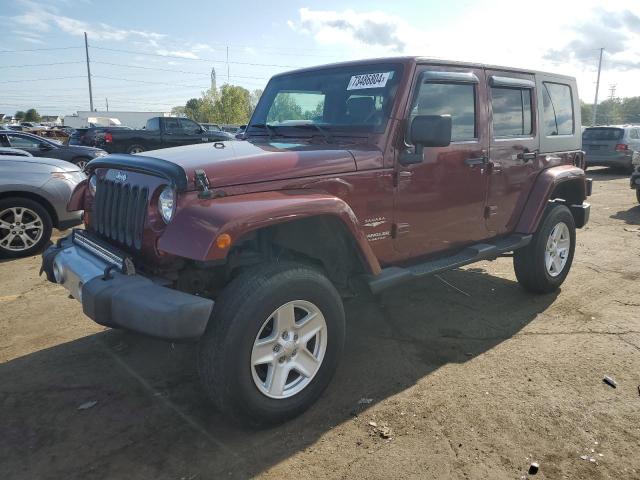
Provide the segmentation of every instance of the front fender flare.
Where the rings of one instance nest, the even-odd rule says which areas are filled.
[[[274,191],[237,195],[214,199],[198,199],[196,193],[190,194],[179,204],[176,216],[166,228],[158,242],[158,250],[174,255],[200,261],[224,260],[230,248],[221,249],[216,246],[215,241],[218,236],[224,233],[231,235],[232,244],[249,232],[273,225],[321,215],[331,215],[340,219],[353,239],[367,272],[373,274],[378,274],[382,269],[365,236],[359,227],[358,219],[348,204],[339,198],[325,193],[304,191]]]
[[[518,233],[530,234],[536,231],[553,192],[558,186],[567,182],[575,182],[581,184],[580,203],[582,203],[586,197],[586,176],[584,171],[577,167],[569,165],[563,165],[546,169],[537,177],[533,186],[521,215],[515,231]]]

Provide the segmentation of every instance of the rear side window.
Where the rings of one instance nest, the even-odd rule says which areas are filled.
[[[452,119],[452,141],[462,141],[476,139],[475,122],[475,86],[471,84],[429,83],[422,83],[415,104],[411,111],[410,121],[417,115],[450,115]]]
[[[492,87],[491,90],[491,100],[493,115],[493,129],[495,137],[516,136],[523,136],[532,134],[532,123],[531,90],[529,89]]]
[[[151,119],[147,121],[146,128],[148,130],[159,130],[160,128],[159,122],[159,118],[156,117]]]
[[[619,128],[588,128],[583,132],[582,137],[583,141],[594,140],[602,141],[613,140],[618,140],[622,139],[624,134],[624,130]]]
[[[549,82],[543,82],[543,90],[542,94],[543,100],[543,132],[545,136],[570,135],[574,134],[574,120],[572,96],[570,87],[568,85]]]

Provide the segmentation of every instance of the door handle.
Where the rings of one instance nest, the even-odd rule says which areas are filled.
[[[464,159],[466,160],[464,161],[467,166],[474,167],[478,165],[484,165],[488,162],[488,158],[485,154],[480,157]]]
[[[517,158],[526,162],[530,160],[533,160],[537,157],[538,153],[537,151],[530,151],[532,152],[527,151],[523,151],[523,152],[517,154]]]

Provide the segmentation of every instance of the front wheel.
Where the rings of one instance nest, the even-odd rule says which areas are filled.
[[[11,258],[23,257],[33,255],[41,251],[50,239],[52,230],[52,220],[50,215],[40,203],[27,198],[16,197],[0,200],[0,256]]]
[[[514,252],[514,266],[517,279],[524,288],[536,293],[550,293],[559,288],[568,275],[574,255],[576,235],[574,219],[570,211],[566,206],[559,204],[551,204],[548,209],[529,245]]]
[[[332,378],[344,343],[345,329],[344,311],[340,296],[329,280],[317,270],[298,263],[284,262],[263,265],[245,272],[232,281],[218,298],[208,327],[199,344],[199,372],[202,384],[209,397],[223,412],[251,425],[266,425],[282,422],[301,414],[317,400]]]

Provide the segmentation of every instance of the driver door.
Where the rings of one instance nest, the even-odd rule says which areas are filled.
[[[396,224],[396,248],[403,258],[411,258],[462,247],[489,237],[484,216],[485,201],[488,185],[487,163],[488,159],[487,95],[484,69],[457,67],[424,66],[417,70],[413,90],[412,101],[406,116],[406,132],[416,115],[450,115],[452,119],[452,141],[448,147],[424,147],[421,163],[403,165],[400,155],[397,164],[397,187],[395,212]],[[409,146],[407,150],[413,150],[415,146]]]

